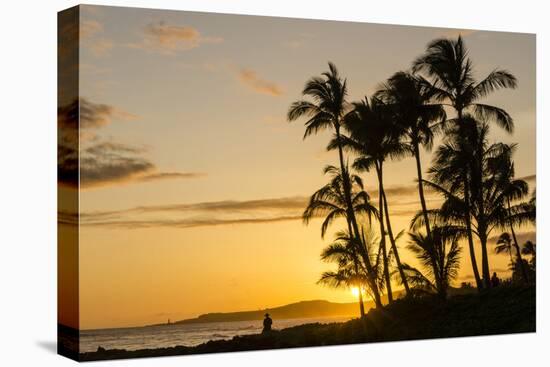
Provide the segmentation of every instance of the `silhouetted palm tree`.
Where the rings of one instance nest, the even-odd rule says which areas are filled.
[[[414,253],[424,270],[425,274],[409,265],[405,265],[405,270],[409,279],[415,288],[426,291],[436,293],[444,300],[447,296],[448,288],[453,280],[457,277],[460,264],[461,249],[459,245],[459,240],[463,232],[462,228],[453,226],[433,226],[430,237],[418,232],[413,232],[409,234],[410,238],[409,244],[406,248]],[[440,280],[437,284],[435,281],[436,278]],[[437,265],[433,267],[434,262]]]
[[[350,189],[352,198],[351,199],[353,213],[364,214],[369,218],[373,215],[378,216],[377,210],[370,203],[370,199],[368,195],[364,190],[363,184],[361,178],[355,174],[350,176],[346,167],[343,172],[339,169],[333,166],[327,166],[325,169],[325,174],[329,174],[331,178],[330,182],[317,191],[312,195],[303,215],[304,222],[308,224],[310,220],[316,216],[323,215],[325,218],[321,227],[321,235],[324,236],[328,228],[334,220],[340,217],[346,219],[349,233],[353,233],[351,221],[347,207],[347,201],[345,195],[345,181],[349,181],[352,185]],[[365,265],[369,279],[369,285],[372,289],[373,297],[377,306],[381,306],[381,301],[376,280],[375,272],[369,258],[368,253],[362,240],[352,236],[356,239],[353,242],[358,257],[361,256]]]
[[[527,182],[523,180],[514,178],[515,174],[514,161],[511,159],[517,145],[510,145],[508,150],[506,147],[500,154],[488,159],[488,168],[498,181],[498,186],[503,187],[506,196],[505,200],[505,204],[507,211],[507,220],[511,234],[511,244],[515,250],[517,259],[517,263],[524,282],[529,282],[528,273],[521,255],[521,251],[517,239],[514,227],[522,224],[523,220],[515,214],[522,213],[525,209],[525,203],[521,203],[514,205],[510,204],[522,199],[528,194],[529,190]]]
[[[495,253],[499,254],[506,253],[509,255],[510,259],[510,264],[514,264],[514,261],[512,251],[513,246],[512,243],[512,239],[509,233],[506,232],[501,234],[497,240],[495,248]]]
[[[469,201],[470,197],[470,171],[469,166],[471,162],[473,153],[472,148],[473,142],[469,141],[470,139],[469,135],[461,134],[461,131],[455,127],[448,132],[450,136],[439,146],[434,155],[433,162],[428,172],[432,181],[437,185],[445,186],[449,190],[449,195],[445,195],[444,190],[439,190],[446,198],[446,202],[439,213],[444,214],[444,218],[452,217],[453,223],[462,223],[465,227],[468,243],[469,252],[472,269],[477,288],[481,290],[482,286],[481,278],[478,269],[473,239],[473,234],[471,220],[471,213]],[[469,121],[470,117],[463,118],[463,121]],[[470,126],[475,125],[475,122],[470,122]],[[413,219],[413,224],[416,220],[417,219]]]
[[[536,269],[536,244],[531,241],[527,240],[523,245],[521,249],[522,254],[525,255],[531,256],[530,264],[534,272]]]
[[[469,113],[482,120],[493,120],[508,132],[513,132],[513,120],[506,111],[498,107],[481,103],[479,101],[494,91],[503,88],[515,88],[517,84],[516,79],[512,74],[504,70],[494,70],[484,79],[478,83],[474,78],[472,64],[462,39],[460,35],[456,40],[446,39],[438,39],[430,42],[425,53],[413,62],[413,72],[424,72],[430,77],[435,99],[444,102],[455,110],[456,118],[448,120],[460,127],[464,122],[465,113]],[[471,225],[469,217],[471,201],[476,199],[480,205],[482,199],[469,191],[471,185],[468,181],[472,179],[479,179],[479,174],[471,174],[469,178],[466,174],[463,178],[465,188],[466,220],[466,226],[470,229]],[[490,287],[490,278],[487,249],[482,244],[482,270],[484,286]],[[473,248],[473,240],[471,232],[468,236],[469,246]],[[473,168],[468,164],[467,168],[472,172]],[[478,181],[477,186],[481,186]]]
[[[440,223],[453,223],[464,226],[467,234],[474,233],[479,239],[482,250],[487,247],[488,235],[497,228],[503,230],[509,227],[509,211],[507,205],[508,199],[513,196],[511,186],[523,191],[521,182],[510,185],[509,180],[502,179],[502,173],[499,168],[502,161],[508,159],[513,150],[513,146],[501,143],[489,145],[487,137],[488,131],[488,124],[476,122],[471,118],[466,118],[462,128],[453,130],[452,135],[460,134],[438,148],[430,174],[433,182],[428,181],[424,183],[446,198],[440,209],[432,211],[430,215]],[[470,174],[463,172],[465,161],[469,161],[473,169],[469,172],[481,172],[481,179],[470,179]],[[466,192],[476,192],[476,198],[467,205]],[[472,217],[468,226],[465,219]],[[465,181],[461,180],[463,175],[469,178]],[[467,120],[469,128],[465,130]],[[470,247],[471,256],[474,248]],[[419,221],[417,216],[413,221]],[[466,181],[469,185],[464,187]],[[469,215],[465,215],[469,209]],[[466,146],[470,147],[464,150]]]
[[[310,135],[314,134],[322,130],[329,129],[334,131],[336,138],[340,168],[343,173],[346,169],[341,140],[341,131],[344,117],[348,110],[348,104],[346,100],[347,94],[347,85],[346,80],[341,78],[337,69],[333,63],[329,62],[329,71],[325,72],[319,77],[313,77],[308,80],[302,92],[303,95],[308,97],[312,100],[300,100],[293,103],[290,107],[287,116],[290,122],[302,117],[307,117],[308,119],[305,123],[306,129],[304,135],[304,139]],[[357,242],[360,242],[360,238],[359,227],[354,213],[351,192],[351,183],[347,175],[343,175],[343,190],[346,207],[347,217],[353,230],[353,234]]]
[[[346,115],[345,122],[347,130],[351,133],[349,137],[340,136],[340,144],[358,155],[354,163],[354,168],[364,171],[369,171],[374,168],[377,173],[379,197],[379,218],[381,237],[381,244],[388,297],[390,303],[393,298],[391,287],[391,279],[385,239],[386,228],[397,265],[406,293],[409,293],[408,283],[402,268],[394,234],[392,230],[387,199],[384,189],[383,172],[383,165],[386,160],[403,156],[406,152],[406,148],[399,139],[399,131],[394,128],[389,109],[385,107],[382,101],[373,96],[370,101],[366,97],[363,101],[354,103],[354,109]],[[333,140],[327,149],[335,148],[337,141]]]
[[[400,130],[401,137],[415,159],[417,173],[419,197],[424,218],[427,238],[431,235],[423,184],[423,177],[420,154],[420,145],[429,151],[432,147],[435,133],[440,130],[442,124],[446,119],[446,114],[442,104],[432,102],[434,95],[434,88],[424,79],[420,76],[416,76],[405,72],[398,72],[388,79],[377,93],[377,97],[381,98],[391,109],[396,122],[395,127]],[[434,271],[436,284],[439,284],[438,273]],[[432,266],[436,266],[435,262]]]
[[[321,253],[321,259],[326,262],[332,262],[338,265],[337,271],[328,271],[323,273],[318,283],[337,288],[344,287],[350,288],[354,287],[358,288],[360,312],[362,319],[365,315],[363,293],[368,289],[369,276],[365,264],[361,262],[354,244],[354,238],[346,231],[340,231],[336,233],[335,241],[327,246]],[[378,260],[373,258],[372,241],[367,242],[367,251],[370,255],[372,261],[377,264]]]

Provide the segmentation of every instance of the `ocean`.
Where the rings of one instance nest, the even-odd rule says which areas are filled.
[[[236,335],[257,334],[262,332],[262,320],[225,322],[151,326],[126,328],[87,330],[80,331],[80,353],[97,351],[98,347],[109,349],[118,349],[133,350],[151,348],[171,347],[180,345],[187,346],[195,346],[213,340],[230,339]],[[273,329],[282,329],[298,325],[313,323],[330,323],[347,321],[351,317],[333,317],[329,318],[274,319]]]

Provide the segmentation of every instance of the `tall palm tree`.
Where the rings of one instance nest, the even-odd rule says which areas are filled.
[[[350,175],[347,168],[342,172],[339,168],[332,166],[325,167],[325,174],[329,174],[331,178],[330,182],[317,191],[312,195],[308,204],[302,216],[305,224],[308,224],[312,218],[321,215],[325,217],[321,227],[321,236],[324,237],[329,226],[338,218],[344,218],[348,226],[348,234],[353,234],[351,221],[349,214],[345,192],[345,180],[352,183],[351,191],[352,213],[364,214],[370,219],[372,215],[376,216],[378,214],[376,209],[370,203],[370,199],[368,195],[364,190],[363,182],[359,176],[355,175]],[[379,291],[377,285],[375,271],[362,238],[358,240],[354,234],[352,243],[355,247],[355,253],[362,258],[366,268],[369,279],[369,283],[377,307],[382,307]],[[355,261],[359,261],[358,257]]]
[[[346,100],[347,94],[347,81],[341,77],[334,63],[328,62],[329,71],[325,72],[319,77],[313,77],[308,80],[302,92],[303,96],[309,97],[310,100],[299,100],[291,104],[287,116],[287,120],[292,121],[302,117],[307,117],[308,119],[305,123],[306,129],[304,135],[304,139],[311,135],[323,130],[332,129],[336,137],[337,146],[340,168],[343,173],[346,169],[345,162],[341,140],[341,131],[344,117],[348,110],[348,104]],[[352,185],[347,175],[343,175],[343,190],[346,207],[347,217],[353,230],[353,234],[357,242],[360,242],[360,238],[359,227],[353,209],[351,190]]]
[[[496,90],[504,88],[515,88],[517,84],[516,78],[506,70],[495,69],[480,82],[476,81],[473,75],[473,66],[461,36],[455,40],[447,39],[438,39],[431,42],[428,46],[426,52],[415,60],[413,64],[413,73],[424,72],[431,78],[431,83],[434,90],[434,98],[453,108],[456,113],[456,118],[448,120],[460,127],[464,122],[465,114],[469,113],[482,120],[493,120],[508,132],[513,132],[513,119],[506,111],[498,107],[481,103],[480,100]],[[472,200],[477,200],[480,204],[482,199],[478,197],[470,198],[476,193],[470,193],[468,187],[470,186],[469,179],[479,179],[478,175],[463,176],[465,190],[466,217],[470,215],[470,205]],[[482,246],[482,269],[484,287],[490,287],[490,278],[487,249]],[[471,232],[468,236],[469,246],[473,248],[473,238]],[[470,218],[465,218],[468,229],[471,227]],[[472,170],[469,163],[467,169]]]
[[[435,220],[438,214],[444,220],[451,220],[456,224],[460,224],[464,225],[467,239],[470,259],[474,278],[479,291],[482,287],[481,277],[479,273],[473,239],[473,235],[471,219],[470,196],[470,174],[469,165],[472,158],[471,142],[468,139],[468,135],[462,134],[456,127],[448,132],[450,136],[439,146],[434,155],[433,161],[428,173],[432,182],[425,182],[425,184],[434,187],[441,187],[438,192],[444,196],[445,202],[440,210],[433,211],[433,216]],[[413,218],[411,225],[411,229],[415,223],[418,222],[418,218]]]
[[[412,155],[415,159],[416,163],[419,196],[422,212],[424,216],[425,228],[427,237],[431,237],[431,232],[423,184],[423,172],[421,164],[420,147],[422,146],[429,151],[432,147],[435,134],[441,127],[446,118],[445,110],[441,104],[432,102],[434,95],[434,89],[424,78],[405,72],[397,72],[383,84],[381,89],[376,93],[377,97],[383,100],[391,109],[396,122],[396,128],[401,130],[401,137]],[[439,273],[434,269],[437,264],[433,263],[436,284],[439,284]]]
[[[409,233],[410,241],[407,247],[416,257],[424,269],[425,273],[406,264],[405,268],[408,276],[415,288],[430,292],[437,293],[441,298],[446,299],[449,286],[453,280],[457,277],[460,264],[461,249],[459,245],[459,240],[463,232],[460,227],[450,226],[433,226],[430,237],[419,232],[413,232]],[[438,284],[434,279],[439,279]],[[436,268],[432,267],[435,262]]]
[[[369,171],[374,168],[378,179],[379,209],[379,219],[381,238],[381,244],[388,297],[389,301],[393,301],[390,272],[385,239],[385,234],[387,233],[406,294],[409,294],[409,287],[401,262],[391,224],[387,199],[384,188],[383,172],[384,162],[389,159],[402,157],[406,153],[406,148],[399,139],[399,133],[392,124],[392,120],[388,109],[379,98],[372,97],[370,101],[367,97],[364,101],[353,103],[354,108],[345,117],[346,128],[350,133],[350,137],[342,136],[339,144],[359,155],[354,164],[354,168],[363,171]],[[329,150],[335,148],[337,141],[333,140],[328,146]]]

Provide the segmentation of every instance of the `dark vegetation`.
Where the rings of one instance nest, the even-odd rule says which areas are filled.
[[[372,308],[363,319],[354,319],[343,323],[321,324],[307,324],[280,330],[274,330],[270,333],[238,336],[230,340],[211,341],[195,347],[178,346],[170,348],[146,349],[133,351],[97,349],[99,351],[80,354],[80,361],[195,354],[319,346],[374,342],[394,341],[514,333],[534,332],[536,327],[535,318],[535,288],[531,286],[512,286],[504,285],[479,294],[473,293],[452,296],[445,301],[436,296],[407,297],[399,299],[381,309]]]

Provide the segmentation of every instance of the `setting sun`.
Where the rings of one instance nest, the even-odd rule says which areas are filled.
[[[351,287],[351,292],[354,297],[359,297],[360,291],[359,293],[359,288],[357,287]]]

